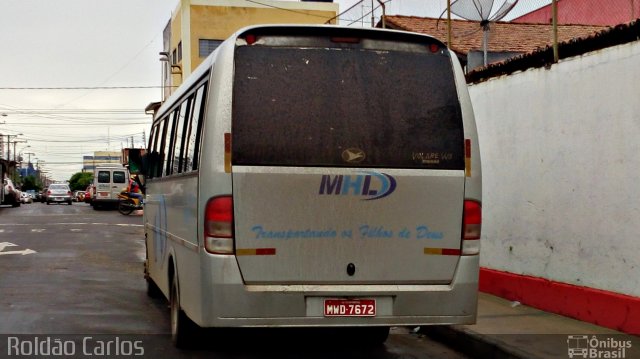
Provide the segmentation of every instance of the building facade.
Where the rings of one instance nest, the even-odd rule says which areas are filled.
[[[574,24],[614,26],[619,24],[628,23],[636,19],[640,18],[640,0],[557,0],[558,24]],[[552,6],[548,5],[512,20],[512,22],[521,23],[552,23]]]
[[[82,172],[93,172],[96,165],[111,164],[122,164],[122,153],[119,151],[96,151],[93,156],[83,156],[83,165]]]
[[[167,98],[216,47],[224,40],[243,27],[252,25],[276,23],[283,24],[312,24],[337,23],[338,4],[330,2],[306,2],[262,0],[258,2],[242,0],[181,0],[174,11],[163,33],[164,47],[162,62],[164,61],[162,80],[164,85],[163,100]]]

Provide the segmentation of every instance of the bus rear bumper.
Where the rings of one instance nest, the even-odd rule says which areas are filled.
[[[202,307],[187,314],[201,327],[308,327],[373,326],[404,326],[462,324],[472,324],[476,322],[478,290],[479,256],[462,256],[460,260],[453,280],[450,284],[434,285],[246,285],[241,282],[230,283],[228,274],[222,283],[209,277],[212,293],[203,293]],[[341,316],[324,316],[324,299],[374,299],[376,303],[376,315],[371,317]]]

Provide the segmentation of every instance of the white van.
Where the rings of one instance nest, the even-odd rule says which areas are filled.
[[[118,194],[128,186],[129,180],[129,172],[127,168],[118,164],[110,164],[108,165],[97,165],[94,170],[94,177],[93,181],[94,187],[93,191],[94,191],[91,204],[96,210],[106,206],[115,206],[118,202]]]
[[[391,326],[475,323],[476,317],[481,217],[481,168],[476,127],[464,76],[455,54],[437,39],[419,34],[385,30],[318,26],[265,25],[242,29],[220,45],[158,110],[152,126],[147,159],[144,220],[147,255],[145,270],[150,295],[163,293],[170,301],[172,338],[177,345],[184,345],[196,327],[362,327],[374,340],[385,341]]]

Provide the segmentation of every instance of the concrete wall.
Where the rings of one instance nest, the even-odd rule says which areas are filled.
[[[640,41],[565,60],[547,69],[533,69],[470,86],[470,90],[478,127],[483,167],[483,229],[481,263],[483,267],[636,296],[640,296],[640,88]]]

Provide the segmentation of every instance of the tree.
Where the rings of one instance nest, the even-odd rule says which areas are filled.
[[[35,176],[31,175],[32,176],[27,176],[23,178],[23,182],[21,188],[22,191],[32,190],[39,191],[43,188],[39,185],[37,180]]]
[[[85,190],[87,186],[93,182],[93,174],[88,172],[78,172],[73,175],[69,181],[69,186],[72,191]]]

